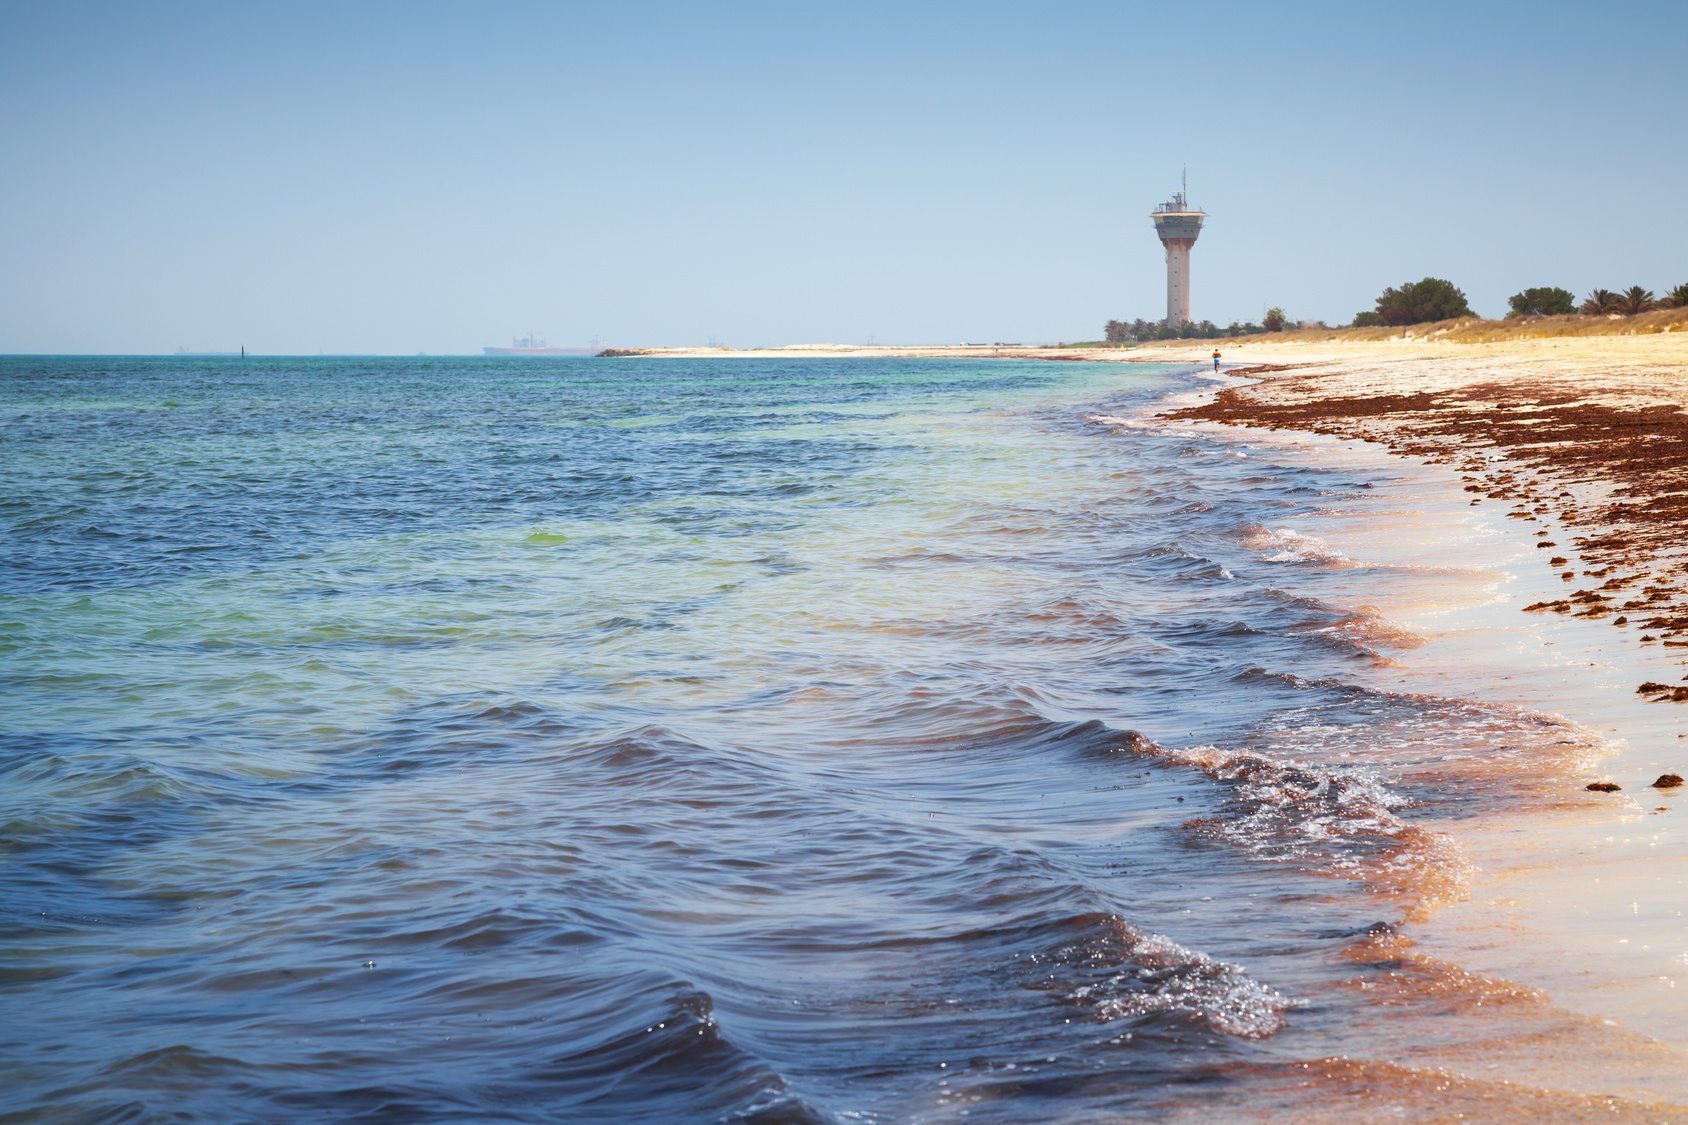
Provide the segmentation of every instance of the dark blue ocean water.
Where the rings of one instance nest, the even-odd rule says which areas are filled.
[[[1269,447],[1155,423],[1156,401],[1197,381],[1194,368],[963,360],[12,359],[0,373],[0,1121],[1042,1122],[1295,1110],[1308,1061],[1434,1039],[1412,995],[1380,1008],[1363,982],[1400,964],[1365,951],[1461,879],[1458,855],[1422,823],[1482,813],[1482,785],[1449,791],[1426,764],[1445,746],[1508,748],[1554,731],[1471,703],[1391,694],[1368,684],[1391,635],[1327,592],[1332,560],[1271,528],[1302,513],[1370,502],[1354,473],[1274,461]]]

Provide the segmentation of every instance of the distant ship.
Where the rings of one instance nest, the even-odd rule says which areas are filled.
[[[593,340],[590,346],[581,348],[565,348],[548,346],[545,340],[536,337],[531,334],[525,337],[513,338],[511,346],[487,346],[482,349],[487,356],[591,356],[604,349],[602,341]]]

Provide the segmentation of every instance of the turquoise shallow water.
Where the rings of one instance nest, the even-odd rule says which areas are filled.
[[[981,361],[3,359],[0,632],[2,1104],[20,1120],[1015,1121],[1200,1113],[1263,1097],[1289,1066],[1348,1046],[1368,1002],[1333,983],[1354,970],[1344,951],[1400,918],[1442,857],[1416,820],[1481,814],[1484,791],[1442,792],[1422,760],[1440,742],[1507,747],[1557,729],[1459,702],[1388,695],[1364,684],[1383,658],[1350,610],[1318,600],[1322,560],[1287,547],[1263,522],[1362,499],[1365,482],[1152,424],[1154,400],[1195,380],[1191,368]],[[1090,421],[1097,412],[1145,420],[1129,432]]]

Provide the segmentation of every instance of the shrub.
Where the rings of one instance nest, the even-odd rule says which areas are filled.
[[[1381,315],[1375,311],[1363,311],[1356,314],[1352,323],[1352,327],[1367,327],[1382,326],[1384,321]]]
[[[1268,332],[1280,332],[1285,330],[1289,323],[1282,307],[1273,307],[1263,316],[1262,325]]]
[[[1377,312],[1385,325],[1398,326],[1463,317],[1474,316],[1462,291],[1446,280],[1427,277],[1418,282],[1405,284],[1398,288],[1386,288],[1377,300]]]
[[[1575,299],[1570,292],[1561,288],[1552,287],[1548,288],[1530,288],[1508,298],[1509,309],[1508,318],[1533,315],[1565,315],[1575,312]]]

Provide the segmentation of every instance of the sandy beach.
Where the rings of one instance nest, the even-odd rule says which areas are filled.
[[[1445,826],[1472,867],[1466,896],[1440,908],[1391,948],[1407,979],[1428,980],[1450,1000],[1439,1015],[1468,1020],[1484,1009],[1511,1010],[1514,1026],[1497,1016],[1485,1049],[1412,1061],[1549,1089],[1597,1090],[1681,1105],[1688,1033],[1688,956],[1683,955],[1688,839],[1680,824],[1682,789],[1668,782],[1688,770],[1688,535],[1688,335],[1656,331],[1646,334],[1472,341],[1294,339],[1222,349],[1233,378],[1162,416],[1203,429],[1216,425],[1281,442],[1377,452],[1451,498],[1402,515],[1397,536],[1345,532],[1336,521],[1316,532],[1347,555],[1374,558],[1392,548],[1407,566],[1472,565],[1508,576],[1492,596],[1449,595],[1440,605],[1385,605],[1382,613],[1432,643],[1408,657],[1401,690],[1477,697],[1563,717],[1607,739],[1605,755],[1562,779],[1566,791],[1531,816]],[[1133,348],[1126,355],[1203,364],[1211,344]],[[1469,530],[1477,523],[1492,529],[1486,541]],[[1577,1113],[1543,1107],[1552,1120]]]
[[[1688,773],[1688,590],[1688,413],[1688,337],[1660,334],[1482,342],[1292,341],[1246,346],[1224,354],[1239,377],[1164,416],[1199,427],[1225,426],[1287,442],[1316,441],[1385,453],[1421,479],[1468,495],[1466,519],[1451,500],[1437,519],[1405,515],[1401,534],[1423,539],[1401,555],[1415,565],[1475,563],[1510,578],[1491,598],[1450,598],[1441,606],[1384,606],[1385,614],[1433,643],[1413,653],[1402,689],[1475,696],[1564,717],[1608,739],[1608,754],[1571,778],[1552,809],[1500,823],[1447,825],[1473,869],[1467,896],[1433,913],[1395,952],[1420,976],[1439,979],[1467,1016],[1483,1007],[1539,1008],[1543,1019],[1530,1031],[1497,1032],[1481,1056],[1450,1056],[1442,1063],[1466,1075],[1499,1069],[1511,1081],[1564,1089],[1572,1072],[1594,1088],[1682,1104],[1682,1049],[1688,1046],[1688,962],[1682,951],[1688,840],[1679,824],[1681,789],[1668,786],[1669,775]],[[1350,555],[1376,557],[1377,541],[1330,526],[1317,532]],[[1133,348],[1146,356],[1203,363],[1211,347]],[[1475,521],[1503,532],[1480,548],[1466,530]]]
[[[1588,807],[1567,792],[1562,810],[1545,819],[1456,833],[1479,870],[1468,900],[1440,914],[1421,936],[1447,962],[1541,989],[1555,1004],[1679,1048],[1688,1046],[1688,999],[1677,985],[1688,970],[1680,951],[1688,841],[1676,823],[1682,789],[1668,787],[1668,775],[1688,773],[1688,675],[1688,538],[1682,534],[1688,506],[1688,338],[1672,333],[1466,343],[1287,343],[1242,349],[1226,358],[1257,367],[1247,384],[1229,386],[1171,413],[1187,421],[1363,440],[1433,472],[1456,474],[1472,508],[1503,506],[1515,539],[1536,539],[1508,569],[1520,580],[1507,603],[1464,610],[1464,617],[1519,640],[1503,658],[1547,681],[1552,698],[1521,691],[1515,702],[1566,716],[1606,734],[1615,751],[1589,774],[1590,784],[1618,784],[1603,807]],[[1670,1072],[1678,1066],[1638,1040],[1633,1073]],[[1647,912],[1671,922],[1632,934],[1628,926]],[[1200,361],[1204,351],[1166,348],[1157,353]],[[1571,1063],[1570,1053],[1548,1048],[1541,1057]]]
[[[1568,585],[1563,596],[1529,606],[1532,611],[1574,614],[1624,627],[1637,644],[1687,648],[1688,606],[1682,577],[1688,573],[1688,543],[1682,534],[1688,499],[1688,339],[1672,335],[1590,338],[1416,348],[1411,356],[1380,355],[1375,347],[1291,360],[1286,347],[1263,352],[1258,385],[1221,391],[1211,402],[1179,412],[1181,417],[1256,427],[1300,429],[1377,442],[1398,454],[1458,466],[1473,505],[1498,501],[1535,530],[1548,562]],[[1674,701],[1688,699],[1688,692],[1672,684]]]

